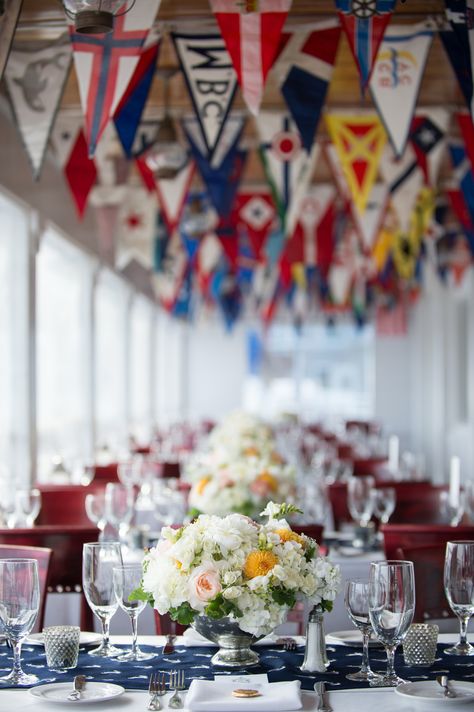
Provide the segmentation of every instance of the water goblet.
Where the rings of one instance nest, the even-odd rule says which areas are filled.
[[[467,640],[467,630],[469,619],[474,613],[474,541],[451,541],[447,542],[444,571],[444,588],[449,605],[459,620],[460,626],[460,638],[458,643],[444,651],[447,655],[457,655],[470,656],[474,655],[474,647]]]
[[[38,573],[36,559],[0,559],[0,620],[4,631],[13,648],[13,668],[9,674],[0,678],[0,682],[22,686],[35,684],[39,680],[36,675],[24,673],[21,667],[21,646],[24,639],[28,636],[32,629],[38,613],[40,597]]]
[[[415,605],[414,567],[412,562],[397,560],[372,563],[370,568],[369,583],[369,613],[372,626],[377,637],[384,646],[387,656],[387,669],[385,674],[373,680],[369,680],[369,686],[396,686],[405,681],[396,674],[394,667],[394,658],[396,649],[403,640],[413,620]]]
[[[392,487],[382,487],[373,490],[373,514],[379,519],[382,524],[387,524],[395,508],[396,502],[396,490]]]
[[[353,519],[358,522],[361,527],[367,527],[373,513],[374,502],[372,494],[375,482],[373,476],[353,476],[348,480],[347,498],[348,508]]]
[[[39,513],[41,506],[41,493],[37,488],[31,489],[21,489],[16,491],[8,514],[7,523],[9,528],[22,527],[32,527]]]
[[[89,605],[96,616],[101,622],[103,639],[99,647],[89,652],[88,654],[103,657],[115,657],[122,654],[122,650],[110,645],[109,634],[110,619],[118,609],[118,602],[115,595],[113,577],[113,569],[122,564],[121,548],[119,542],[95,542],[83,544],[83,567],[82,571],[83,585],[83,590]]]
[[[96,524],[100,531],[99,540],[101,541],[104,536],[104,532],[107,522],[105,510],[105,496],[104,492],[88,493],[85,498],[85,508],[87,516],[92,523]]]
[[[122,661],[148,660],[156,656],[155,655],[141,651],[137,642],[137,629],[138,617],[146,605],[146,601],[142,600],[131,600],[131,595],[140,585],[143,573],[142,568],[140,564],[127,564],[113,568],[113,577],[115,594],[118,604],[123,611],[129,615],[131,621],[132,633],[132,649],[116,659]]]
[[[105,491],[105,516],[108,522],[118,531],[122,528],[127,528],[131,521],[133,515],[134,503],[134,498],[133,489],[129,486],[118,483],[112,483],[108,482],[106,486]]]
[[[369,613],[369,585],[368,581],[356,580],[350,580],[346,582],[345,595],[345,606],[352,623],[362,632],[363,646],[362,664],[359,671],[346,675],[347,679],[358,681],[367,681],[381,677],[371,670],[369,660],[369,643],[372,632],[372,628]]]

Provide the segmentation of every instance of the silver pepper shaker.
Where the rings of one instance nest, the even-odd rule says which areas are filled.
[[[306,642],[304,659],[300,669],[309,672],[324,672],[329,666],[326,650],[324,627],[324,618],[322,613],[316,605],[310,612],[306,628]]]

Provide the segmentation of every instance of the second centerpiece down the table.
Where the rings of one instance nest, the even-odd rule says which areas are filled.
[[[300,600],[306,600],[322,612],[330,610],[340,586],[340,570],[320,554],[318,543],[306,535],[294,533],[284,516],[298,510],[293,505],[269,503],[260,516],[267,518],[266,523],[258,523],[241,514],[231,514],[225,517],[202,515],[192,522],[178,529],[164,527],[157,545],[144,558],[142,586],[134,595],[148,600],[161,615],[169,613],[172,619],[184,625],[194,625],[200,632],[219,644],[220,649],[213,659],[214,665],[239,666],[258,663],[258,657],[248,646],[271,632],[286,619],[287,613]]]

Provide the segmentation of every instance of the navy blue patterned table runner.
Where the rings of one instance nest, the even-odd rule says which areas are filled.
[[[73,680],[74,675],[83,674],[90,680],[117,683],[128,689],[147,689],[149,676],[152,671],[168,672],[178,667],[185,670],[186,688],[193,679],[213,679],[214,675],[247,674],[266,673],[270,682],[299,679],[303,690],[312,690],[316,681],[325,680],[329,689],[350,689],[366,687],[366,683],[353,682],[346,679],[346,674],[357,670],[361,663],[361,647],[327,645],[327,650],[330,666],[325,673],[303,673],[299,668],[303,660],[304,647],[300,647],[295,651],[286,651],[277,646],[257,648],[261,661],[259,666],[239,670],[215,668],[211,665],[211,658],[217,649],[208,647],[177,647],[172,655],[162,656],[162,646],[141,646],[145,652],[157,652],[156,659],[134,662],[119,662],[115,659],[104,659],[88,655],[89,648],[81,647],[78,665],[75,669],[64,672],[47,669],[44,648],[39,646],[32,646],[25,643],[22,650],[22,665],[25,672],[36,674],[40,679],[40,684]],[[443,652],[447,645],[438,644],[438,653],[435,663],[430,668],[405,666],[401,648],[396,655],[396,670],[401,677],[411,681],[431,679],[442,673],[448,674],[452,679],[474,681],[474,658],[446,656]],[[383,649],[375,648],[370,651],[371,668],[377,672],[385,671],[386,659]],[[3,645],[0,649],[0,675],[6,674],[12,667],[12,651]],[[0,689],[10,686],[0,683]],[[126,650],[129,646],[116,646]]]

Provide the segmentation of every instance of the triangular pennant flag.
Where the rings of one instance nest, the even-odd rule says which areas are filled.
[[[410,134],[410,141],[413,148],[419,165],[423,173],[426,184],[436,187],[440,168],[445,148],[445,136],[448,128],[450,115],[448,111],[442,108],[431,108],[417,110],[416,114],[413,119]]]
[[[141,51],[160,5],[161,0],[147,0],[147,2],[137,3],[132,12],[119,15],[115,18],[113,31],[107,34],[95,35],[81,34],[74,31],[74,27],[70,25],[70,34],[82,108],[85,117],[87,141],[90,155],[94,154],[101,135],[107,124],[114,114],[127,88],[139,61]]]
[[[211,8],[215,16],[235,69],[241,89],[242,95],[251,113],[258,114],[267,75],[278,52],[282,31],[292,0],[223,0],[210,0]]]
[[[87,204],[88,197],[97,177],[97,171],[94,160],[88,157],[87,145],[82,127],[82,119],[64,114],[58,114],[51,137],[58,162],[64,173],[74,201],[79,218],[83,217]]]
[[[448,190],[448,194],[450,198],[454,210],[467,236],[471,241],[474,230],[474,176],[464,148],[461,144],[453,143],[449,146],[452,161],[454,168],[454,172],[452,177],[455,184],[454,190]]]
[[[276,216],[275,209],[270,191],[264,188],[256,189],[244,189],[239,192],[236,199],[236,208],[238,225],[243,227],[246,231],[256,259],[260,261],[263,257],[262,252],[267,237],[271,229]]]
[[[120,208],[117,223],[117,234],[116,257],[117,267],[121,269],[134,259],[138,261],[147,269],[151,269],[153,265],[153,255],[157,207],[156,196],[148,193],[145,188],[129,185],[125,198]]]
[[[309,153],[312,147],[332,73],[338,47],[341,29],[336,21],[327,21],[318,24],[308,31],[296,31],[292,33],[276,62],[274,68],[284,98],[301,136],[305,150]]]
[[[17,25],[22,6],[23,0],[8,0],[3,4],[3,13],[0,17],[0,79],[2,78],[9,55],[10,49]]]
[[[321,183],[310,188],[301,203],[298,223],[293,237],[301,240],[302,257],[301,261],[307,266],[312,267],[323,264],[326,259],[326,246],[322,244],[327,238],[328,232],[325,222],[333,211],[333,207],[336,196],[336,191],[333,185]],[[320,254],[320,247],[323,252]]]
[[[70,69],[72,57],[71,48],[66,35],[57,41],[33,51],[23,43],[14,43],[5,72],[5,80],[12,105],[15,121],[32,166],[34,178],[39,179],[48,142]]]
[[[335,0],[342,27],[348,39],[360,76],[363,91],[369,82],[375,58],[397,0]]]
[[[361,113],[350,115],[333,112],[326,115],[327,126],[333,144],[337,152],[342,171],[346,180],[353,200],[360,213],[364,212],[369,196],[377,176],[378,167],[383,150],[386,143],[386,135],[383,127],[377,115],[372,113]]]
[[[215,234],[211,232],[204,236],[201,242],[198,254],[197,263],[197,269],[198,285],[200,290],[203,294],[207,294],[209,287],[210,277],[217,265],[222,255],[223,251],[221,243]]]
[[[446,14],[447,19],[452,29],[442,29],[439,34],[459,84],[472,118],[474,118],[474,29],[472,18],[474,7],[473,0],[445,0]]]
[[[296,128],[294,121],[288,117],[280,114],[268,112],[262,112],[257,119],[257,127],[260,138],[260,150],[267,179],[271,188],[283,228],[284,236],[291,236],[297,222],[300,203],[304,197],[311,182],[320,146],[315,142],[309,155],[303,148],[301,137]]]
[[[169,238],[163,260],[163,269],[155,273],[153,277],[153,284],[156,295],[162,305],[167,311],[172,312],[177,300],[186,275],[188,260],[179,235],[176,233]]]
[[[389,195],[387,186],[382,183],[377,183],[372,187],[364,213],[360,213],[354,204],[352,212],[355,226],[361,240],[364,251],[370,253],[376,241],[380,229],[384,219],[387,207]]]
[[[246,154],[239,149],[239,143],[245,123],[245,118],[237,116],[231,116],[226,123],[212,157],[209,159],[197,119],[190,117],[183,119],[183,127],[190,144],[192,154],[209,194],[211,200],[220,217],[229,217],[232,208]]]
[[[237,87],[237,77],[233,68],[232,62],[223,39],[219,33],[197,34],[172,33],[172,37],[193,105],[202,133],[208,154],[211,156],[218,142],[231,108]]]
[[[128,86],[114,114],[114,123],[125,153],[128,157],[132,157],[136,137],[155,73],[160,44],[160,36],[157,30],[152,29],[149,33]]]
[[[462,112],[457,112],[456,117],[463,138],[465,149],[472,167],[474,170],[474,126],[470,114]]]
[[[369,86],[373,100],[397,156],[402,155],[406,145],[429,50],[432,44],[434,31],[432,23],[426,22],[409,26],[405,25],[391,25],[385,34],[377,54]]]
[[[390,203],[396,213],[399,228],[405,233],[409,231],[409,221],[419,193],[424,183],[423,174],[417,162],[416,156],[412,147],[408,145],[402,157],[397,159],[391,146],[387,145],[380,161],[380,170],[384,181],[388,188],[390,196]]]

